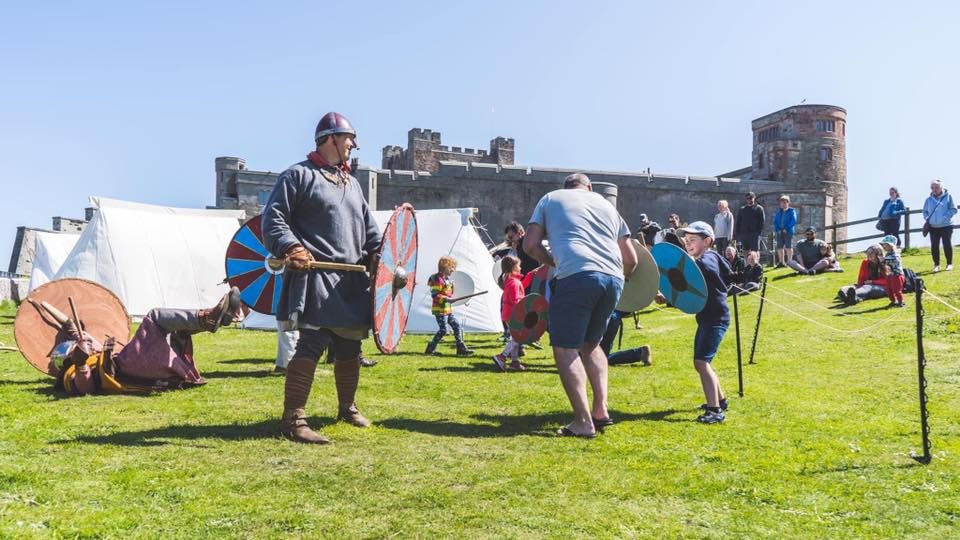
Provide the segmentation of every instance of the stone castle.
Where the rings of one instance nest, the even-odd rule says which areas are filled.
[[[832,105],[797,105],[758,118],[752,122],[753,142],[751,166],[710,177],[637,172],[583,170],[593,181],[616,185],[617,207],[630,226],[636,230],[641,212],[662,223],[672,211],[679,213],[683,221],[705,220],[712,224],[718,199],[728,199],[733,212],[742,204],[744,194],[752,190],[767,211],[767,228],[772,237],[772,219],[780,194],[790,195],[792,205],[799,210],[801,228],[810,225],[820,229],[834,222],[847,221],[847,201],[845,136],[846,110]],[[558,187],[565,176],[578,170],[519,166],[515,164],[515,140],[499,136],[491,141],[489,150],[443,146],[440,132],[415,128],[407,133],[407,147],[384,146],[380,168],[355,163],[354,171],[373,209],[389,209],[406,201],[422,209],[468,207],[476,208],[479,219],[497,240],[505,225],[514,219],[525,224],[539,198]],[[216,208],[244,208],[250,217],[259,213],[276,180],[277,173],[247,170],[242,158],[222,157],[216,159]]]
[[[753,140],[751,166],[710,177],[651,173],[529,167],[515,165],[515,140],[498,136],[490,142],[489,150],[443,146],[440,132],[412,128],[407,135],[407,145],[383,147],[380,168],[354,162],[354,173],[373,209],[390,209],[403,202],[411,202],[416,209],[476,207],[478,221],[486,226],[497,241],[504,226],[514,219],[525,224],[538,200],[546,193],[559,188],[563,178],[573,172],[586,172],[594,183],[614,184],[603,189],[623,216],[635,231],[641,212],[663,224],[670,213],[677,212],[684,221],[705,220],[712,224],[717,199],[727,199],[734,212],[742,203],[744,192],[753,191],[767,211],[767,249],[772,248],[772,220],[778,196],[788,194],[800,217],[800,227],[812,225],[822,230],[825,225],[847,221],[847,192],[845,138],[846,110],[832,105],[797,105],[752,120]],[[250,218],[261,212],[279,173],[248,170],[243,159],[234,157],[216,157],[216,208],[244,209]],[[31,272],[35,229],[19,226],[8,273],[23,276]],[[58,232],[79,232],[87,221],[77,219],[54,218],[53,229]]]

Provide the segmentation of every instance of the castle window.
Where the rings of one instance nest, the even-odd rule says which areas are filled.
[[[758,169],[763,169],[764,167],[764,154],[759,152],[758,157]]]
[[[833,157],[832,148],[826,147],[821,147],[819,150],[819,161],[832,161]]]
[[[833,120],[817,120],[815,123],[817,132],[836,132],[836,122]]]
[[[772,126],[774,127],[767,128],[763,130],[758,133],[758,142],[767,142],[772,141],[780,137],[780,126]]]

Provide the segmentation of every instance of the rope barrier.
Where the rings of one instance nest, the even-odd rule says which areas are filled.
[[[873,329],[888,323],[893,320],[898,318],[902,319],[903,312],[896,313],[882,320],[863,328],[854,330],[847,330],[839,329],[816,320],[793,310],[777,302],[772,301],[768,296],[765,301],[777,307],[782,310],[806,321],[828,330],[850,335],[856,335]],[[754,296],[759,296],[755,291],[748,291],[747,294]]]
[[[934,299],[939,302],[945,306],[958,313],[960,313],[960,309],[950,304],[946,301],[938,296],[929,291],[929,289],[924,289],[924,294]]]
[[[784,288],[778,287],[772,284],[768,281],[768,286],[776,291],[780,292],[814,306],[822,310],[829,312],[831,311],[831,308],[824,306],[806,298],[800,295],[790,292]],[[845,316],[854,315],[855,313],[842,312],[838,314]]]

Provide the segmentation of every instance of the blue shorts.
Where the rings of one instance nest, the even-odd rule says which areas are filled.
[[[551,281],[550,301],[548,315],[548,327],[552,347],[578,349],[586,343],[599,343],[605,331],[609,317],[619,300],[623,287],[623,278],[595,271],[578,272],[562,279]]]
[[[710,362],[716,355],[723,338],[728,328],[729,323],[717,323],[706,325],[698,325],[694,342],[694,359]]]
[[[790,231],[783,230],[777,231],[776,235],[777,249],[792,249],[792,239],[793,235],[788,232]]]

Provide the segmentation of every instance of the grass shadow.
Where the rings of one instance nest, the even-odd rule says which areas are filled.
[[[849,311],[842,313],[834,314],[834,316],[839,316],[860,315],[865,314],[892,309],[889,305],[880,305],[875,307],[867,309],[863,309],[855,311]]]
[[[428,420],[404,418],[393,418],[375,423],[386,428],[446,437],[481,438],[511,437],[525,435],[556,437],[556,430],[570,421],[572,413],[567,411],[538,414],[518,415],[501,415],[479,414],[470,416],[483,424],[455,422],[443,419],[437,420]],[[675,409],[641,413],[627,413],[611,410],[610,415],[617,423],[605,429],[612,430],[619,424],[632,421],[690,422],[685,419],[674,419],[669,417],[682,411]]]
[[[122,431],[104,435],[82,435],[69,439],[53,440],[52,444],[65,444],[77,442],[88,444],[140,447],[156,447],[174,444],[178,441],[194,441],[206,439],[218,439],[224,441],[240,441],[273,438],[279,438],[279,419],[271,419],[250,424],[188,425],[177,425],[140,431]],[[311,417],[308,421],[313,427],[318,429],[333,423],[335,419],[331,417]]]
[[[37,379],[39,380],[21,380],[23,381],[0,380],[0,387],[7,386],[18,386],[39,385],[44,383],[44,380]]]
[[[785,279],[797,277],[801,276],[800,275],[800,274],[795,272],[791,272],[785,274],[776,276],[769,278],[772,281],[779,281]]]
[[[281,373],[275,373],[272,368],[270,370],[264,371],[203,371],[202,376],[206,379],[216,379],[239,378],[258,378],[279,377]]]
[[[275,359],[269,358],[245,358],[241,359],[222,360],[215,363],[222,364],[254,364],[275,363]]]
[[[493,364],[492,359],[488,362],[472,362],[468,365],[455,365],[432,367],[424,367],[418,368],[418,371],[427,372],[447,372],[451,373],[470,372],[477,372],[484,371],[499,372],[499,369]],[[525,364],[526,368],[525,372],[556,373],[556,369],[551,366],[545,366],[534,364]]]

